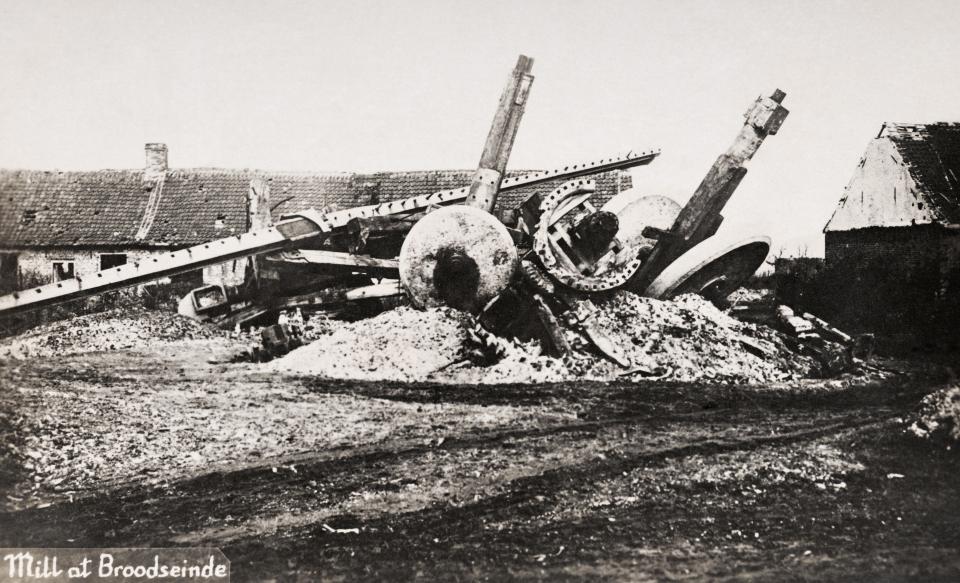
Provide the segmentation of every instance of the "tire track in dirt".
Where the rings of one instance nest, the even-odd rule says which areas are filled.
[[[315,494],[304,491],[304,486],[313,480],[334,475],[354,476],[325,491],[324,501],[332,505],[364,485],[365,473],[357,470],[364,467],[369,472],[390,463],[425,455],[437,449],[420,438],[408,438],[375,445],[358,447],[344,446],[319,454],[305,453],[269,460],[245,468],[212,472],[172,483],[168,489],[133,485],[40,509],[29,509],[0,516],[0,526],[8,522],[13,526],[21,519],[37,535],[47,526],[51,537],[65,527],[58,521],[35,521],[36,517],[58,514],[58,509],[78,519],[82,525],[93,519],[108,524],[128,516],[130,507],[142,505],[140,521],[164,515],[191,517],[206,509],[210,518],[211,505],[217,505],[216,515],[225,516],[248,511],[280,491],[293,498],[314,498]],[[492,448],[511,440],[545,438],[561,435],[581,434],[587,436],[602,428],[654,422],[709,420],[727,412],[719,409],[666,416],[638,415],[607,420],[554,425],[540,428],[480,431],[447,439],[442,446],[446,452],[472,448]],[[297,473],[278,470],[291,465],[297,467]],[[4,533],[10,530],[0,528],[0,540]],[[36,540],[44,540],[42,533]]]
[[[435,559],[438,552],[447,553],[451,547],[458,563],[466,564],[473,560],[485,560],[498,555],[490,546],[495,544],[509,550],[528,547],[542,535],[537,520],[550,510],[557,494],[588,489],[592,483],[613,477],[641,465],[661,464],[686,457],[801,443],[850,430],[867,430],[889,424],[889,418],[865,420],[851,417],[822,426],[777,434],[725,439],[708,438],[679,445],[637,449],[622,454],[561,467],[511,481],[506,490],[456,509],[442,501],[417,511],[369,517],[353,515],[330,516],[326,523],[339,527],[363,527],[363,536],[354,537],[333,535],[320,523],[282,532],[286,556],[299,556],[302,564],[328,568],[332,572],[355,572],[363,572],[363,565],[354,564],[350,557],[354,555],[386,561],[428,564]],[[251,534],[247,541],[236,540],[223,547],[229,556],[242,560],[251,573],[266,572],[283,566],[270,565],[269,551],[261,553],[263,539]],[[603,531],[607,524],[582,525],[586,532]],[[509,524],[507,531],[487,530],[488,525]],[[435,539],[443,540],[441,551]]]
[[[296,472],[275,473],[271,467],[250,468],[234,472],[208,474],[176,484],[168,491],[132,489],[47,508],[10,513],[0,521],[14,527],[3,532],[27,532],[16,527],[30,525],[28,540],[8,540],[13,544],[42,544],[72,538],[84,540],[103,528],[102,543],[114,538],[133,542],[154,544],[205,528],[203,522],[219,523],[224,517],[263,517],[278,492],[282,492],[286,508],[299,503],[308,508],[330,508],[371,484],[375,477],[393,475],[391,468],[440,450],[449,455],[471,448],[493,453],[495,448],[530,451],[530,441],[563,439],[552,444],[553,449],[577,451],[596,439],[597,431],[633,427],[636,435],[670,423],[650,415],[526,431],[520,430],[451,438],[437,448],[405,443],[354,455],[319,461],[300,460]],[[528,502],[534,491],[549,491],[551,484],[577,483],[617,473],[624,467],[677,457],[797,441],[876,421],[864,422],[854,415],[840,422],[773,435],[758,435],[743,438],[679,437],[679,433],[691,434],[689,423],[717,419],[730,411],[714,410],[677,417],[686,423],[659,437],[666,442],[686,441],[682,444],[649,448],[633,446],[629,443],[611,443],[604,451],[624,450],[624,454],[607,453],[607,459],[572,464],[512,480],[502,486],[508,491],[491,498],[493,507],[510,506]],[[308,484],[320,478],[331,485],[319,496]],[[756,419],[744,418],[739,425],[745,427]],[[727,421],[722,426],[725,430],[738,426]],[[710,433],[711,428],[694,433]]]

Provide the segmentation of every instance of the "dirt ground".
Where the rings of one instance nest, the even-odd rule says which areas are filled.
[[[261,365],[216,363],[235,346],[226,338],[195,338],[136,348],[0,362],[1,499],[0,547],[219,546],[231,560],[235,580],[577,579],[642,580],[957,580],[960,575],[960,463],[957,453],[919,439],[904,430],[923,396],[943,385],[941,376],[913,371],[882,380],[798,381],[774,387],[656,382],[469,386],[331,381],[270,373]]]

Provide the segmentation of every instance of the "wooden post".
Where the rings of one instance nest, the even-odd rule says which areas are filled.
[[[493,212],[500,186],[524,110],[528,94],[534,78],[530,73],[534,60],[521,54],[501,96],[500,101],[483,150],[478,168],[472,179],[465,204],[478,207],[488,212]]]
[[[688,202],[682,209],[670,230],[649,233],[658,238],[656,245],[635,275],[624,285],[625,289],[641,294],[666,267],[686,251],[716,233],[723,219],[720,213],[747,171],[744,165],[751,159],[767,136],[776,134],[788,113],[781,103],[786,94],[778,89],[769,97],[759,97],[750,109],[744,114],[745,124],[731,147],[717,159]]]
[[[268,181],[258,177],[251,179],[249,184],[247,206],[247,232],[264,230],[270,227],[272,223],[270,208],[270,187]],[[244,269],[243,277],[244,281],[250,283],[251,278],[254,286],[259,286],[260,278],[262,274],[262,265],[260,259],[256,256],[252,256],[238,261],[238,267]]]
[[[248,210],[247,231],[254,231],[260,230],[268,228],[272,224],[272,220],[270,210],[270,190],[269,183],[265,180],[261,178],[255,178],[250,181],[248,195]]]

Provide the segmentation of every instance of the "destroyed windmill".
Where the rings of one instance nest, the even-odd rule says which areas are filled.
[[[7,315],[114,290],[238,258],[257,257],[249,282],[238,288],[207,286],[190,292],[181,303],[181,313],[227,326],[255,322],[287,308],[329,309],[359,300],[378,300],[382,309],[405,299],[417,307],[448,305],[477,315],[480,326],[500,334],[539,338],[550,352],[561,354],[570,350],[559,328],[562,322],[579,331],[600,352],[624,367],[630,365],[618,348],[592,324],[596,301],[619,289],[665,298],[688,291],[719,299],[737,287],[763,263],[770,241],[756,238],[746,244],[718,249],[708,246],[722,219],[720,212],[746,172],[744,167],[767,135],[775,134],[786,116],[779,89],[770,98],[759,98],[747,114],[745,126],[730,149],[718,159],[684,208],[666,197],[640,197],[623,193],[598,210],[590,202],[595,185],[587,176],[651,163],[659,151],[639,152],[513,178],[503,178],[533,81],[531,59],[521,55],[501,98],[477,168],[468,187],[412,198],[325,213],[312,209],[284,216],[274,225],[87,275],[0,297],[0,314]],[[567,180],[546,197],[535,195],[520,204],[512,220],[502,221],[492,214],[499,194],[522,187],[556,180]],[[257,277],[263,269],[279,272],[280,280],[270,281]],[[373,247],[374,240],[387,242]]]

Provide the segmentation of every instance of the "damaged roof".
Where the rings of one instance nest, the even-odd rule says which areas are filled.
[[[923,194],[941,222],[952,223],[960,223],[960,123],[941,122],[930,124],[885,124],[880,136],[886,136],[895,144],[919,191]]]
[[[906,226],[928,224],[960,224],[960,123],[942,123],[910,124],[886,123],[870,143],[830,220],[824,228],[825,232],[874,227]]]
[[[0,170],[0,247],[16,248],[58,246],[177,247],[192,245],[247,231],[247,192],[253,179],[266,180],[270,190],[272,217],[307,209],[334,210],[410,197],[468,185],[473,170],[354,173],[309,173],[214,169],[173,170],[164,171],[162,180],[146,177],[144,170],[111,170],[80,172]],[[629,172],[614,171],[592,177],[597,181],[597,196],[601,202],[631,186]],[[560,185],[557,181],[504,193],[497,206],[511,209],[533,192],[546,193]]]
[[[150,195],[137,173],[120,171],[76,172],[42,171],[19,171],[0,171],[0,245],[6,246],[48,244],[79,245],[109,241],[118,244],[132,241]]]

